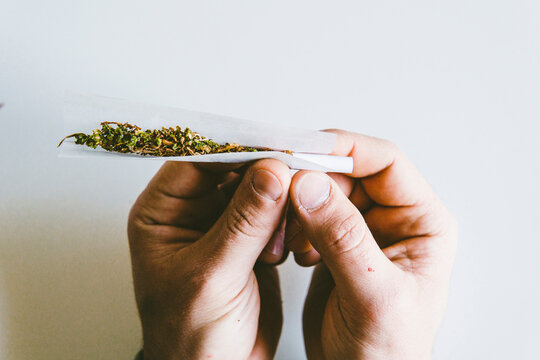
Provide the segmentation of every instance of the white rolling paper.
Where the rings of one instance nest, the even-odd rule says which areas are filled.
[[[181,109],[145,104],[118,99],[69,93],[66,94],[64,112],[64,135],[81,132],[89,133],[100,127],[100,123],[105,121],[126,122],[136,125],[143,129],[159,129],[163,127],[188,127],[194,131],[219,143],[236,143],[247,146],[268,148],[277,151],[245,152],[169,157],[144,156],[135,154],[123,154],[106,151],[100,148],[93,149],[82,145],[76,145],[72,138],[66,140],[60,148],[59,157],[111,157],[144,160],[232,163],[247,162],[264,158],[274,158],[284,162],[292,169],[314,170],[328,172],[352,173],[353,167],[352,158],[328,155],[332,150],[337,139],[337,135],[318,131],[286,127]],[[292,155],[279,150],[290,150]]]

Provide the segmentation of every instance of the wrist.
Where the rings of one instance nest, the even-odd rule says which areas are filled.
[[[143,338],[144,360],[152,360],[156,359],[165,360],[188,359],[196,359],[197,347],[198,342],[185,331],[181,327],[173,325],[174,321],[164,321],[153,326],[143,325]]]
[[[403,343],[402,339],[388,339],[384,343],[378,342],[360,342],[350,339],[348,340],[346,336],[331,345],[327,343],[323,345],[323,351],[325,359],[347,359],[370,360],[430,360],[432,357],[432,347],[428,344],[421,344]],[[320,355],[317,353],[313,353],[307,358],[313,358],[318,359]]]

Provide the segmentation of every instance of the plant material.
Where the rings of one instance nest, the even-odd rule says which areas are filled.
[[[159,130],[142,130],[137,126],[126,123],[123,124],[115,122],[101,122],[101,129],[96,129],[91,134],[77,133],[66,136],[58,145],[58,147],[68,138],[75,138],[75,144],[84,145],[94,148],[99,146],[108,151],[123,153],[133,153],[142,155],[163,156],[182,156],[237,152],[255,152],[261,150],[255,148],[243,146],[233,143],[221,145],[187,128],[182,130],[180,127],[172,128],[163,128]]]

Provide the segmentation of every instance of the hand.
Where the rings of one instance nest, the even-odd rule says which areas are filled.
[[[315,269],[305,305],[303,320],[306,351],[309,359],[430,359],[432,344],[444,312],[448,285],[457,239],[457,227],[454,219],[444,207],[414,167],[394,145],[386,141],[356,134],[333,130],[339,137],[334,154],[352,156],[354,160],[354,172],[349,176],[302,171],[293,176],[290,193],[292,213],[287,222],[285,242],[299,264],[307,266],[321,262]]]
[[[261,160],[250,167],[243,177],[232,171],[210,172],[190,163],[166,162],[137,200],[131,211],[128,225],[135,293],[142,324],[144,344],[144,359],[271,359],[275,352],[282,325],[281,301],[277,271],[271,266],[256,262],[260,256],[265,263],[275,263],[283,256],[283,229],[280,231],[290,183],[290,170],[283,164],[274,160]],[[267,249],[275,252],[263,251],[270,240]]]

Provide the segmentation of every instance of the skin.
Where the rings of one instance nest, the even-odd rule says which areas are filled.
[[[247,168],[202,168],[190,163],[166,163],[139,197],[130,214],[128,226],[136,298],[142,323],[145,359],[272,359],[275,353],[282,325],[281,299],[277,274],[274,264],[282,262],[290,249],[299,265],[315,267],[303,314],[304,336],[308,359],[430,359],[432,343],[444,312],[449,279],[457,240],[457,227],[455,221],[418,172],[397,147],[387,141],[337,130],[327,130],[339,136],[334,154],[352,156],[354,160],[353,174],[344,175],[299,171],[292,178],[287,166],[275,160],[261,160]]]
[[[130,213],[128,227],[136,298],[142,323],[145,359],[271,359],[275,352],[282,325],[281,301],[277,271],[274,267],[256,261],[279,225],[285,211],[290,180],[290,171],[283,163],[272,160],[262,160],[250,167],[238,185],[239,175],[229,169],[206,170],[189,163],[166,162],[137,200]]]

